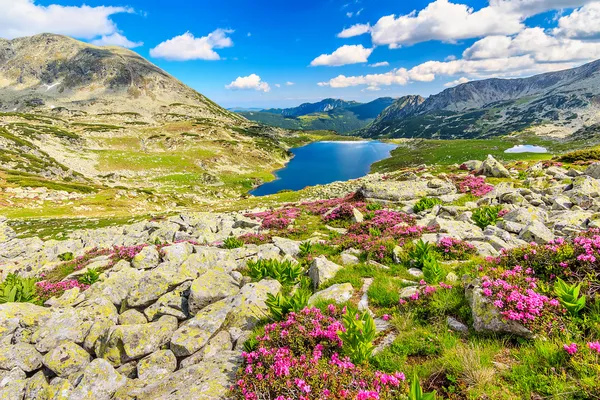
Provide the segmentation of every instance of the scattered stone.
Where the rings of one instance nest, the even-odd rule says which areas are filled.
[[[343,267],[332,262],[323,256],[321,256],[314,259],[309,269],[308,273],[313,283],[315,289],[316,289],[329,279],[333,278],[338,271]]]
[[[139,379],[146,380],[159,380],[163,378],[176,370],[177,366],[177,360],[171,350],[160,350],[140,360],[137,364],[137,375]]]
[[[350,283],[345,283],[343,284],[337,284],[333,285],[328,288],[321,291],[317,292],[310,297],[308,304],[313,305],[319,301],[330,301],[338,303],[343,303],[350,300],[353,294],[354,290]]]
[[[119,315],[118,320],[119,325],[133,325],[144,324],[148,322],[144,314],[140,312],[135,309],[131,309],[126,311]]]
[[[414,268],[410,268],[407,272],[412,276],[416,278],[421,278],[425,275],[423,273],[420,269]]]
[[[110,400],[115,392],[121,387],[126,384],[126,378],[115,371],[109,362],[101,358],[97,358],[90,363],[85,369],[82,377],[76,388],[72,392],[69,398],[80,400]]]
[[[480,175],[484,175],[488,177],[507,178],[511,176],[509,171],[498,161],[491,155],[488,155],[487,159],[484,161],[479,169],[477,169],[476,174]]]
[[[462,333],[468,333],[469,330],[467,326],[461,322],[454,318],[450,316],[448,316],[446,321],[449,328],[454,331]]]
[[[199,311],[210,304],[229,296],[235,295],[240,290],[238,282],[230,275],[221,270],[212,269],[206,272],[193,281],[190,289],[189,302],[189,312],[194,315]]]
[[[18,343],[14,344],[10,344],[0,345],[0,370],[11,370],[14,368],[18,368],[26,372],[31,372],[40,368],[42,364],[42,357],[32,344],[25,343]]]
[[[53,349],[45,355],[43,361],[44,365],[58,376],[62,378],[66,378],[74,374],[81,372],[87,365],[90,361],[91,358],[88,352],[73,342],[65,341]]]
[[[131,263],[134,268],[141,269],[151,269],[157,267],[159,263],[160,257],[159,253],[155,246],[146,246],[134,257]]]

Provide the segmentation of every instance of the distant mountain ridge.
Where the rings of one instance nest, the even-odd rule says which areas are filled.
[[[304,103],[299,106],[290,108],[274,108],[257,111],[243,111],[239,113],[248,119],[269,125],[288,129],[309,130],[332,130],[341,133],[347,133],[364,127],[380,114],[383,110],[395,101],[390,97],[382,97],[367,103],[330,98],[314,103]]]
[[[568,135],[584,127],[600,122],[600,60],[576,68],[537,75],[528,78],[508,79],[490,79],[468,82],[445,90],[440,93],[418,101],[418,96],[407,96],[398,100],[384,111],[368,126],[357,133],[369,137],[434,137],[441,138],[482,137],[500,135],[532,127],[544,127],[544,130],[563,135]]]

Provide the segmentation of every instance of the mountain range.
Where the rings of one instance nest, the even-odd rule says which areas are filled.
[[[249,119],[269,125],[287,129],[308,130],[332,130],[341,133],[347,133],[365,127],[377,117],[380,113],[395,101],[390,97],[382,97],[366,103],[329,98],[315,103],[305,103],[293,108],[280,108],[264,109],[260,111],[246,111],[238,113]]]
[[[413,137],[449,139],[454,138],[481,138],[503,135],[529,128],[535,132],[557,136],[567,136],[600,123],[600,60],[572,69],[541,74],[526,78],[512,79],[488,79],[464,83],[431,96],[425,99],[419,96],[406,96],[398,99],[366,127],[353,133],[365,137]]]

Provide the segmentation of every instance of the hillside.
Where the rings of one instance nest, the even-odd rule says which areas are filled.
[[[424,100],[402,105],[401,99],[385,111],[372,123],[357,134],[369,137],[382,137],[463,138],[488,137],[506,134],[532,127],[538,132],[560,136],[566,136],[600,121],[600,61],[596,61],[577,68],[517,79],[489,79],[465,83],[445,90]]]
[[[325,99],[316,103],[305,103],[297,107],[281,109],[266,109],[259,112],[254,111],[238,112],[245,118],[272,126],[288,129],[303,130],[331,130],[340,133],[347,133],[365,127],[387,107],[393,103],[394,99],[390,98],[379,98],[367,103],[361,103],[336,99]]]
[[[0,207],[7,216],[64,215],[136,215],[184,208],[228,198],[239,198],[254,186],[272,178],[271,171],[282,167],[289,158],[287,150],[292,143],[309,139],[274,128],[261,126],[222,108],[133,52],[117,47],[98,47],[59,35],[44,34],[8,41],[0,39]]]

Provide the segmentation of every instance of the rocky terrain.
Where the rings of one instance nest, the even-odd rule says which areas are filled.
[[[443,363],[439,374],[454,374],[462,397],[484,392],[494,397],[510,386],[518,399],[525,394],[552,393],[553,388],[520,386],[518,358],[549,336],[559,352],[563,343],[590,341],[590,356],[582,350],[577,362],[592,369],[572,370],[567,355],[561,358],[565,376],[555,378],[584,398],[596,388],[593,349],[600,335],[598,324],[561,336],[552,334],[554,327],[580,323],[547,305],[547,296],[535,315],[553,315],[561,320],[545,328],[528,320],[511,319],[486,296],[487,280],[513,256],[524,265],[576,238],[571,253],[562,253],[562,261],[546,260],[531,267],[574,272],[560,275],[571,281],[585,268],[590,272],[583,281],[588,298],[588,317],[594,319],[594,296],[600,289],[595,258],[580,266],[581,255],[598,256],[596,227],[600,229],[600,164],[568,169],[554,163],[505,166],[491,157],[485,160],[464,162],[453,174],[433,174],[424,167],[314,188],[312,201],[233,213],[182,213],[161,219],[99,229],[74,231],[61,241],[17,236],[4,218],[0,219],[0,281],[13,276],[36,279],[37,301],[0,303],[0,399],[210,399],[245,398],[235,386],[254,378],[238,368],[252,364],[251,357],[240,355],[252,347],[244,343],[258,332],[274,318],[270,296],[290,291],[288,278],[253,275],[250,265],[260,259],[297,264],[310,283],[309,306],[334,302],[351,305],[374,316],[378,334],[373,353],[378,367],[404,380],[397,368],[411,368],[405,364],[382,364],[401,348],[412,330],[419,338],[437,334],[452,340],[447,352],[465,347],[487,334],[519,336],[531,341],[513,345],[511,354],[495,347],[470,348],[475,357],[487,348],[497,360],[491,367],[480,360],[455,370]],[[443,277],[431,281],[429,262],[414,255],[417,239],[441,250]],[[448,290],[466,306],[435,308],[426,300]],[[426,387],[450,398],[450,384],[428,379]],[[423,362],[422,375],[431,363],[445,360],[435,351],[429,361],[415,357],[412,364]],[[429,310],[423,325],[408,326],[420,310]],[[407,395],[402,386],[390,377],[391,381],[395,398]],[[481,209],[489,211],[488,219],[482,218]],[[539,280],[549,275],[538,269]],[[89,282],[81,277],[99,274]],[[410,341],[412,350],[421,346]],[[553,291],[541,288],[545,296]],[[536,369],[527,374],[545,373]]]
[[[455,138],[477,138],[504,135],[528,128],[532,128],[546,135],[551,134],[564,137],[591,128],[597,131],[598,99],[598,85],[600,61],[596,61],[577,68],[517,79],[488,79],[464,83],[422,100],[404,104],[404,100],[400,99],[367,127],[359,131],[359,135],[369,137],[413,137],[450,139]]]

